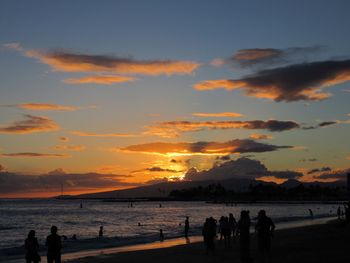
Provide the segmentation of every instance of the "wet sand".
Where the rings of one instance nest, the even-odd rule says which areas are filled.
[[[350,262],[350,225],[344,226],[334,222],[330,224],[317,225],[288,229],[276,230],[272,243],[273,262],[294,263],[308,263],[312,262],[316,263],[341,263]],[[217,251],[215,256],[205,254],[204,244],[196,239],[197,242],[193,242],[189,244],[153,249],[122,252],[114,254],[102,255],[72,260],[68,262],[73,263],[110,263],[114,262],[123,263],[137,263],[141,262],[146,263],[150,262],[185,263],[190,263],[199,262],[203,263],[216,262],[240,262],[238,241],[235,242],[230,249],[225,249],[222,242],[216,241]],[[252,243],[251,255],[255,259],[254,262],[259,262],[258,258],[255,235],[253,234],[251,239]]]

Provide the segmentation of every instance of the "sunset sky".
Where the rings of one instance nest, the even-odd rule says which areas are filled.
[[[349,1],[324,1],[320,0],[300,1],[152,1],[23,1],[5,0],[0,2],[0,197],[48,196],[60,193],[62,182],[66,193],[80,193],[125,188],[159,181],[183,179],[189,169],[194,167],[198,172],[243,157],[261,162],[271,173],[261,179],[281,182],[289,177],[303,181],[339,179],[350,166],[350,66]],[[277,176],[289,172],[290,176]]]

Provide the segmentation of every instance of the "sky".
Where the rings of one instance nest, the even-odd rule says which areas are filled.
[[[350,167],[349,125],[350,121],[350,37],[348,33],[350,1],[332,1],[208,1],[204,0],[182,1],[9,1],[3,0],[0,6],[0,197],[40,197],[60,194],[63,185],[64,193],[69,194],[92,192],[126,188],[162,181],[192,180],[194,171],[199,176],[207,171],[214,179],[217,166],[231,165],[243,173],[251,166],[258,165],[266,174],[259,179],[280,182],[289,179],[330,181],[340,179]]]

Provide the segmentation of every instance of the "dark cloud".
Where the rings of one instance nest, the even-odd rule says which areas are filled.
[[[224,163],[214,165],[211,169],[208,170],[198,171],[194,168],[189,169],[185,175],[185,179],[194,181],[203,180],[222,180],[234,178],[247,178],[254,179],[262,177],[272,177],[280,179],[292,179],[299,178],[303,176],[303,174],[295,171],[269,171],[260,161],[254,160],[244,157],[243,157],[236,160],[232,160]]]
[[[35,116],[27,114],[23,116],[26,118],[25,119],[20,121],[17,121],[11,124],[4,126],[0,126],[0,133],[17,134],[26,134],[38,132],[43,132],[54,131],[59,129],[59,126],[52,120],[46,117],[40,116]]]
[[[278,64],[283,64],[288,63],[294,61],[306,60],[310,54],[312,55],[322,50],[324,48],[320,46],[314,46],[310,47],[296,47],[284,49],[267,48],[263,48],[245,49],[239,50],[230,58],[223,61],[233,65],[238,65],[242,67],[263,66],[270,66]]]
[[[0,156],[7,157],[69,157],[69,155],[64,154],[48,153],[44,153],[26,152],[21,152],[19,153],[6,153],[0,154]]]
[[[149,168],[146,168],[147,171],[154,172],[164,172],[177,173],[182,171],[178,171],[173,169],[167,169],[159,167],[153,167]]]
[[[325,172],[317,176],[314,176],[315,179],[319,179],[326,180],[330,179],[335,180],[346,180],[347,176],[350,172],[350,169],[346,169],[344,170],[337,170],[330,172]]]
[[[325,121],[327,122],[323,122],[318,125],[319,127],[323,127],[333,125],[339,123],[336,121]]]
[[[350,59],[345,60],[334,60],[314,62],[296,64],[265,70],[258,71],[257,73],[238,79],[232,79],[210,80],[198,83],[193,87],[198,90],[211,90],[223,88],[228,90],[243,89],[246,95],[261,98],[271,99],[278,102],[283,101],[289,102],[302,100],[311,101],[317,101],[326,99],[331,95],[322,91],[323,88],[346,82],[350,80]]]
[[[122,148],[115,149],[117,151],[134,152],[145,153],[143,154],[172,155],[225,155],[233,153],[267,152],[271,151],[275,151],[280,149],[293,148],[292,146],[280,146],[262,143],[257,142],[249,139],[236,139],[231,141],[223,142],[197,142],[191,143],[187,142],[171,143],[159,142],[142,144],[132,145]]]
[[[220,156],[216,157],[216,160],[226,161],[231,160],[231,156],[229,155],[223,155],[225,156]]]
[[[65,191],[100,190],[98,189],[111,188],[125,186],[131,186],[136,184],[128,183],[121,180],[125,177],[122,175],[109,174],[89,173],[76,174],[72,173],[65,173],[62,169],[58,169],[49,173],[41,175],[33,175],[4,172],[0,172],[0,191],[2,194],[17,193],[40,192],[61,192],[61,185],[63,184]]]
[[[312,169],[307,172],[307,174],[312,174],[321,172],[332,171],[332,168],[328,167],[321,167],[323,168],[318,168]]]
[[[280,132],[300,128],[300,126],[297,122],[293,121],[267,120],[268,121],[258,120],[254,120],[250,121],[205,121],[201,122],[183,121],[173,121],[163,122],[153,125],[147,127],[145,134],[151,135],[155,135],[163,137],[175,137],[179,136],[183,132],[190,132],[201,131],[207,129],[211,130],[220,129],[237,129],[260,130],[267,130],[273,132]]]
[[[294,171],[290,171],[289,170],[285,171],[272,171],[266,176],[271,176],[280,179],[296,179],[301,177],[305,175],[304,174],[299,172]]]

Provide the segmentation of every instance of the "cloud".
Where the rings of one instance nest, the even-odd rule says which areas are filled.
[[[347,174],[350,173],[350,169],[345,169],[343,170],[335,170],[331,172],[326,172],[319,174],[321,175],[315,176],[314,177],[315,179],[330,180],[328,179],[337,180],[346,180],[347,178]]]
[[[248,137],[255,140],[273,139],[272,138],[272,136],[264,134],[259,134],[255,133],[253,134],[252,134]]]
[[[61,185],[63,185],[65,194],[66,193],[85,190],[86,191],[93,191],[122,187],[140,185],[133,183],[129,183],[122,180],[124,177],[123,175],[111,174],[87,173],[66,173],[61,169],[57,169],[49,173],[36,176],[23,174],[4,172],[0,172],[0,191],[1,195],[15,193],[20,194],[45,192],[52,196],[61,192]]]
[[[59,126],[52,120],[47,117],[41,116],[35,116],[26,114],[25,116],[24,114],[25,119],[20,121],[17,121],[13,123],[6,126],[0,126],[0,133],[13,134],[26,134],[40,132],[46,132],[55,131],[59,129]]]
[[[56,144],[55,149],[59,150],[74,151],[82,151],[86,149],[87,148],[83,145],[57,145]]]
[[[312,169],[307,172],[307,174],[312,174],[321,172],[332,171],[332,168],[328,167],[321,167],[323,168],[318,168]]]
[[[87,137],[130,137],[135,136],[131,134],[119,133],[103,133],[105,134],[94,133],[79,131],[71,131],[70,133],[78,136]]]
[[[316,158],[310,158],[308,159],[301,159],[300,162],[315,162],[319,160]]]
[[[62,154],[43,153],[28,152],[22,152],[18,153],[6,153],[0,154],[0,156],[5,157],[21,157],[19,158],[26,157],[59,157],[57,158],[65,157],[69,157],[68,155]]]
[[[148,168],[144,169],[151,172],[165,172],[176,173],[181,172],[183,171],[178,171],[173,169],[169,169],[156,166]]]
[[[255,120],[251,121],[208,121],[202,122],[180,121],[175,121],[163,122],[153,125],[145,127],[147,129],[143,134],[151,135],[155,135],[168,138],[175,137],[179,136],[181,132],[188,132],[201,131],[207,129],[211,130],[216,129],[247,129],[249,130],[262,129],[274,132],[278,132],[295,129],[300,127],[300,125],[294,121],[287,121],[269,120],[265,121],[259,120]]]
[[[333,125],[339,123],[336,121],[325,121],[327,122],[323,122],[318,125],[319,127],[323,127]]]
[[[231,112],[222,112],[220,113],[195,113],[191,114],[194,116],[201,117],[235,117],[233,118],[237,117],[241,117],[245,116],[239,113]]]
[[[236,160],[231,160],[214,166],[208,170],[198,171],[194,168],[189,169],[185,175],[185,179],[193,181],[212,180],[222,180],[236,178],[247,178],[254,179],[262,177],[274,177],[279,179],[283,179],[298,178],[303,176],[303,174],[298,172],[292,171],[269,171],[260,161],[251,159],[244,157],[242,157]]]
[[[16,105],[17,107],[30,110],[34,110],[51,111],[73,111],[78,109],[76,107],[60,105],[56,104],[38,103],[23,103],[25,104],[20,104]]]
[[[7,44],[7,47],[20,52],[26,56],[38,59],[41,63],[49,65],[54,71],[73,72],[86,72],[103,73],[126,74],[135,74],[155,76],[160,75],[191,74],[200,66],[200,64],[192,61],[174,60],[167,59],[157,60],[139,60],[131,58],[106,55],[99,55],[76,53],[59,50],[25,50],[18,44]]]
[[[193,86],[197,91],[222,89],[231,90],[242,89],[245,91],[245,95],[260,98],[270,99],[278,102],[283,101],[289,102],[302,100],[311,101],[320,101],[328,98],[332,95],[322,91],[323,88],[346,82],[350,80],[350,60],[333,60],[328,61],[323,61],[297,64],[260,71],[252,75],[247,76],[240,79],[232,79],[210,80],[199,82]]]
[[[318,46],[313,46],[311,47],[297,47],[284,49],[266,48],[242,49],[233,54],[233,56],[228,59],[223,59],[221,63],[227,64],[238,65],[242,67],[250,67],[259,65],[268,66],[268,65],[283,64],[300,59],[305,59],[307,55],[313,54],[322,50],[322,47]],[[220,60],[216,60],[218,65]]]
[[[69,138],[67,137],[59,137],[59,139],[58,137],[59,141],[64,142],[69,142]]]
[[[122,83],[131,82],[136,80],[136,78],[125,76],[85,76],[87,77],[65,79],[64,81],[65,83],[74,84],[94,84],[111,85],[117,83]]]
[[[303,177],[304,175],[303,173],[295,171],[291,171],[287,170],[288,171],[270,171],[267,176],[271,176],[276,178],[279,179],[295,179]]]
[[[279,146],[267,144],[256,142],[252,140],[246,139],[236,139],[231,141],[223,142],[197,142],[191,143],[187,142],[171,143],[160,142],[141,144],[132,145],[122,148],[114,148],[115,151],[131,152],[147,154],[152,154],[170,156],[202,155],[223,155],[244,153],[255,152],[266,152],[280,150],[278,149],[292,148],[292,146]]]

